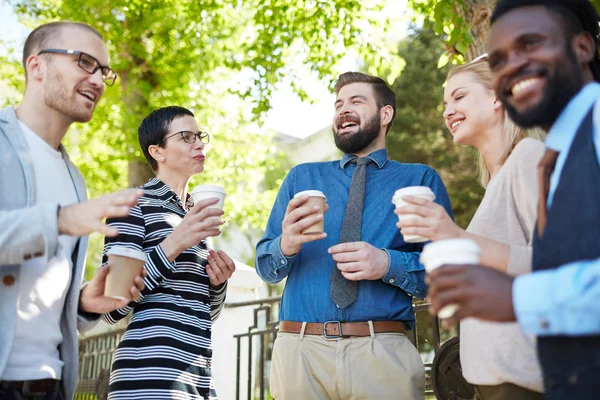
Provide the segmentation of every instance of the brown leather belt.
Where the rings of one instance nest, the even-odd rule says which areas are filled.
[[[371,333],[368,322],[349,322],[330,321],[323,323],[306,323],[304,334],[311,335],[321,335],[328,339],[333,339],[345,337],[358,336],[362,337],[371,335]],[[372,321],[374,333],[404,333],[406,330],[406,325],[400,321]],[[285,321],[281,321],[279,325],[279,331],[282,332],[300,334],[303,322]]]
[[[40,394],[44,394],[50,392],[55,392],[59,390],[60,386],[60,380],[50,379],[42,379],[38,380],[18,381],[0,381],[0,387],[7,387],[15,389],[20,391],[27,395]]]

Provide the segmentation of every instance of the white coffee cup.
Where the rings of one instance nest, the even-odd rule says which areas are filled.
[[[135,277],[141,274],[143,267],[146,262],[146,254],[142,251],[137,250],[121,246],[115,246],[107,251],[108,263],[110,267],[106,280],[104,295],[108,297],[131,300],[131,296],[130,289],[134,284]]]
[[[224,201],[226,194],[224,188],[218,185],[198,185],[192,190],[191,195],[194,199],[194,203],[197,203],[202,200],[210,198],[219,198],[219,202],[211,207],[222,209],[223,211]]]
[[[392,203],[398,208],[409,204],[402,199],[403,196],[416,196],[428,199],[432,201],[435,200],[436,196],[430,188],[426,186],[411,186],[399,189],[395,192],[392,199]],[[417,235],[403,235],[404,241],[408,243],[416,243],[428,241],[428,238]],[[421,218],[419,215],[407,213],[397,215],[399,220],[409,218]]]
[[[293,198],[295,198],[307,195],[309,197],[303,205],[306,206],[319,206],[320,210],[319,211],[320,213],[324,213],[326,200],[326,197],[323,192],[316,190],[307,190],[296,193]],[[302,235],[309,234],[319,234],[324,232],[324,218],[302,231]]]
[[[427,273],[430,273],[440,266],[452,264],[456,265],[473,264],[479,264],[481,250],[475,242],[469,239],[446,239],[426,244],[420,256],[420,261],[424,266]],[[459,307],[454,304],[449,304],[441,309],[438,313],[438,317],[443,319],[451,317]]]

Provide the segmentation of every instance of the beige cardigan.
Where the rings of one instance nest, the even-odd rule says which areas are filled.
[[[511,245],[508,273],[513,276],[531,272],[533,235],[537,214],[537,165],[545,150],[544,143],[528,138],[519,142],[500,170],[491,180],[481,204],[466,231]],[[536,391],[541,392],[543,387],[542,377],[536,354],[535,338],[526,336],[517,323],[504,324],[485,322],[472,318],[464,320],[461,324],[460,356],[464,376],[470,383],[482,385],[496,385],[507,382]]]

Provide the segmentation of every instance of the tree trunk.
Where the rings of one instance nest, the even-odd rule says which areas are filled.
[[[142,185],[146,183],[150,178],[154,177],[154,173],[148,164],[146,160],[133,159],[128,161],[128,181],[129,187],[137,187]]]
[[[147,114],[149,108],[148,99],[148,95],[141,92],[140,88],[145,87],[154,87],[152,71],[148,70],[144,58],[136,55],[130,41],[128,45],[122,46],[120,50],[120,59],[131,60],[136,69],[142,70],[142,72],[137,74],[133,73],[129,70],[118,71],[124,103],[129,107],[123,118],[123,131],[137,136],[137,128]],[[128,154],[128,179],[129,187],[137,187],[146,183],[155,174],[145,159],[138,158],[132,154]],[[135,21],[124,20],[124,25],[135,24]],[[131,143],[137,146],[138,138],[132,138]],[[138,37],[135,42],[139,42],[143,39]]]
[[[471,33],[473,40],[469,46],[465,55],[465,58],[467,62],[487,52],[487,45],[490,27],[490,18],[496,4],[496,0],[463,0],[464,10],[457,6],[457,12],[470,24],[469,32]]]

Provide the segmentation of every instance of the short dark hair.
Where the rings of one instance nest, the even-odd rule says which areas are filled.
[[[191,111],[185,108],[178,106],[167,106],[153,111],[144,119],[138,129],[138,137],[140,145],[146,159],[152,167],[153,171],[157,170],[158,165],[155,159],[149,154],[149,148],[152,144],[163,148],[163,140],[168,131],[168,127],[175,119],[187,116],[195,117]]]
[[[600,82],[600,56],[598,50],[600,46],[600,36],[599,29],[600,17],[595,7],[591,4],[589,0],[498,0],[497,4],[491,17],[491,24],[493,24],[506,13],[518,8],[530,6],[544,6],[561,22],[566,34],[570,37],[586,32],[590,34],[594,40],[595,44],[594,56],[590,64],[590,68],[595,80]]]
[[[396,98],[394,92],[384,80],[378,77],[359,72],[347,72],[340,75],[334,86],[335,93],[338,94],[341,88],[349,84],[356,83],[366,83],[370,84],[375,95],[375,99],[380,110],[383,107],[388,105],[392,107],[393,111],[392,119],[390,123],[387,127],[386,134],[388,133],[392,126],[392,124],[396,114]]]
[[[27,77],[26,61],[30,56],[48,47],[52,47],[51,43],[57,40],[60,36],[63,29],[73,27],[83,29],[94,34],[104,41],[104,39],[98,31],[89,25],[80,22],[64,21],[57,21],[42,25],[33,30],[27,37],[24,45],[22,63],[25,70],[25,76]]]

